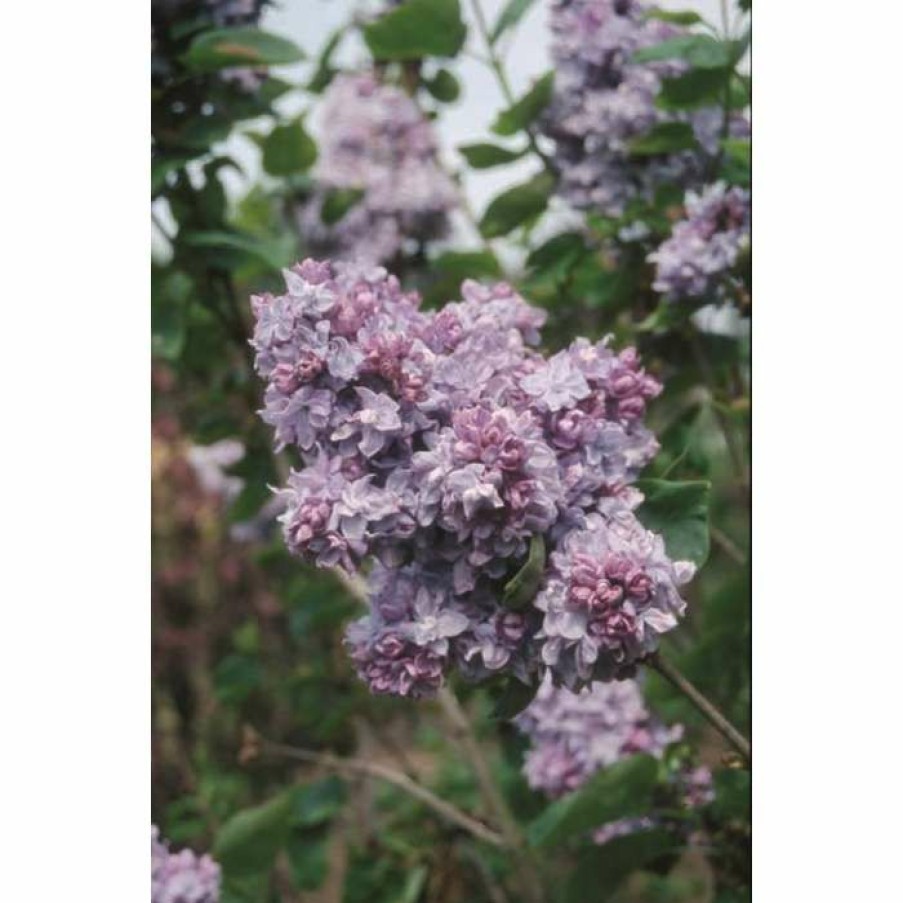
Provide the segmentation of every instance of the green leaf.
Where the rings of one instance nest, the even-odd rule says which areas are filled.
[[[193,158],[192,155],[176,155],[156,158],[152,160],[151,173],[151,197],[156,197],[166,186],[167,177],[185,166]]]
[[[535,2],[535,0],[509,0],[502,10],[489,36],[489,42],[493,47],[503,34],[508,30],[515,27]]]
[[[582,787],[552,803],[543,813],[528,826],[527,835],[531,846],[545,846],[561,843],[584,834],[610,821],[647,814],[652,807],[658,764],[653,757],[645,754],[631,756],[598,772]]]
[[[182,240],[184,244],[193,247],[219,253],[217,260],[229,268],[228,263],[234,263],[235,257],[262,263],[270,269],[278,269],[290,263],[291,249],[274,242],[235,232],[213,231],[186,232]]]
[[[510,609],[519,610],[527,606],[535,597],[542,579],[546,561],[546,551],[544,537],[540,534],[534,534],[531,539],[527,560],[511,580],[505,585],[502,600],[502,605]]]
[[[709,553],[709,502],[711,485],[706,481],[675,482],[655,479],[638,480],[635,485],[646,497],[637,512],[637,516],[646,528],[662,535],[669,555],[673,560],[690,560],[700,567],[706,560]]]
[[[180,357],[187,337],[187,313],[193,287],[192,280],[186,274],[176,271],[158,277],[156,271],[152,279],[152,304],[151,313],[152,335],[152,353],[165,360],[174,361]]]
[[[332,56],[346,33],[347,29],[343,27],[334,31],[324,46],[318,59],[316,71],[307,84],[307,90],[317,94],[322,93],[332,80],[338,70],[332,66]]]
[[[527,258],[526,265],[531,272],[532,278],[542,283],[548,283],[555,287],[570,276],[575,266],[589,253],[583,235],[577,232],[567,232],[554,236],[531,252]]]
[[[326,194],[321,209],[321,218],[325,225],[333,225],[343,218],[353,206],[359,202],[365,193],[363,189],[338,188],[329,190]]]
[[[264,66],[290,64],[304,59],[304,53],[297,45],[282,37],[265,32],[255,28],[227,28],[203,32],[194,39],[185,57],[186,66],[197,72],[211,72],[235,66]]]
[[[749,188],[751,176],[751,143],[749,139],[738,139],[731,138],[722,140],[721,145],[726,153],[722,162],[722,176],[729,184],[735,184]]]
[[[721,42],[708,35],[691,34],[675,37],[654,45],[637,50],[633,55],[634,61],[640,63],[676,58],[685,60],[693,67],[699,69],[718,69],[732,65],[733,51],[732,45]]]
[[[521,158],[528,152],[526,148],[519,151],[510,150],[490,143],[477,143],[458,147],[459,151],[473,169],[485,169],[509,163]]]
[[[682,122],[661,122],[646,134],[633,140],[629,146],[630,153],[637,156],[641,156],[663,154],[692,149],[697,146],[697,140],[690,124]]]
[[[719,817],[725,820],[734,819],[749,820],[751,815],[751,775],[749,771],[742,769],[728,769],[717,772],[714,776],[714,785],[715,795],[711,807],[714,813]]]
[[[674,11],[657,8],[652,8],[646,14],[646,19],[655,19],[679,25],[692,25],[703,21],[702,17],[697,13],[690,11]]]
[[[694,69],[678,77],[663,80],[660,92],[656,102],[659,107],[670,110],[695,108],[701,105],[721,102],[732,70],[728,68]]]
[[[307,170],[315,162],[317,155],[317,146],[305,129],[301,117],[291,122],[274,128],[264,140],[262,161],[265,172],[275,176],[286,176]]]
[[[263,805],[241,811],[225,822],[217,833],[212,852],[223,868],[224,876],[228,878],[240,878],[264,874],[269,871],[278,852],[287,838],[294,790],[288,790]]]
[[[456,277],[462,280],[469,276],[478,277],[502,277],[502,270],[495,256],[490,251],[449,251],[442,254],[432,262],[432,267],[443,272],[444,274]]]
[[[328,821],[338,813],[344,804],[346,795],[344,782],[336,776],[330,776],[319,781],[299,788],[295,791],[292,808],[292,824],[299,827],[312,827],[320,825]]]
[[[553,177],[547,173],[542,173],[529,181],[506,191],[496,197],[489,205],[479,223],[480,233],[487,238],[494,238],[507,234],[517,227],[540,215],[545,211],[554,183]]]
[[[442,68],[436,74],[433,78],[424,81],[424,85],[429,93],[437,100],[444,103],[451,103],[458,99],[460,92],[460,84],[458,80],[449,70]]]
[[[602,846],[589,848],[579,858],[566,883],[563,903],[584,903],[587,899],[587,888],[592,887],[596,899],[607,900],[630,874],[667,854],[679,852],[682,847],[674,835],[663,829],[654,829],[614,838]]]
[[[426,282],[420,286],[426,304],[433,306],[443,304],[451,299],[459,297],[461,283],[468,278],[498,279],[502,277],[502,270],[495,256],[489,251],[469,251],[457,252],[451,251],[444,253],[431,262],[425,274]]]
[[[454,57],[463,46],[466,36],[466,27],[462,20],[459,0],[408,0],[364,27],[364,39],[374,58],[381,60],[412,60],[429,56]]]
[[[328,855],[330,838],[327,830],[319,828],[300,831],[292,831],[286,841],[285,850],[290,866],[294,885],[298,890],[312,891],[321,887],[328,873],[329,867]]]
[[[498,693],[493,695],[494,703],[491,714],[492,719],[507,721],[511,720],[523,711],[536,696],[537,688],[531,685],[525,684],[517,678],[510,677],[504,683]]]
[[[244,701],[262,683],[262,670],[259,662],[256,658],[238,654],[230,654],[220,661],[217,665],[214,672],[214,689],[217,697],[222,703],[237,705]]]
[[[491,129],[496,134],[503,136],[511,136],[530,125],[548,105],[552,97],[554,78],[554,72],[550,71],[537,80],[530,90],[510,107],[499,114]]]

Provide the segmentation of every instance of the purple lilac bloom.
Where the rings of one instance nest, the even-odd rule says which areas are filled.
[[[299,225],[310,246],[339,257],[375,263],[391,261],[403,250],[408,239],[427,240],[442,237],[447,227],[447,215],[457,202],[455,187],[438,163],[438,149],[432,127],[412,99],[402,89],[381,83],[374,73],[344,74],[335,78],[324,96],[322,115],[328,126],[321,141],[315,175],[317,187],[312,199],[298,211]],[[328,224],[323,219],[323,206],[329,193],[335,190],[358,190],[364,194],[336,223]]]
[[[159,829],[152,825],[152,868],[151,881],[152,903],[219,903],[221,874],[219,865],[207,854],[199,856],[187,849],[172,853],[165,841],[160,840]]]
[[[683,74],[687,64],[677,59],[637,62],[632,59],[636,52],[687,32],[683,29],[647,16],[652,7],[641,0],[554,0],[551,13],[552,55],[556,75],[553,101],[544,119],[544,131],[556,144],[555,159],[560,175],[559,192],[577,208],[596,210],[608,216],[622,216],[630,201],[638,197],[649,201],[659,185],[697,185],[717,152],[723,115],[718,107],[704,108],[688,115],[661,110],[655,103],[663,79]],[[630,142],[649,133],[655,126],[671,121],[689,121],[700,146],[698,150],[640,157],[630,154]],[[749,128],[744,118],[737,116],[731,118],[731,133],[744,134]]]
[[[553,796],[559,796],[577,788],[598,771],[619,761],[629,754],[642,752],[660,756],[666,747],[683,736],[682,726],[667,728],[652,717],[646,708],[639,685],[633,680],[593,683],[576,693],[554,685],[548,674],[540,686],[536,697],[514,722],[531,739],[531,747],[525,759],[524,772],[530,786]]]
[[[692,572],[691,566],[667,559],[661,539],[643,529],[631,511],[643,498],[631,484],[657,451],[656,439],[643,423],[646,405],[662,389],[629,347],[617,354],[606,339],[594,344],[582,339],[547,359],[536,349],[545,317],[503,282],[489,287],[469,280],[462,285],[462,299],[435,311],[420,311],[418,296],[402,292],[398,280],[378,266],[306,260],[285,272],[286,293],[252,297],[256,326],[252,343],[258,372],[267,384],[262,418],[273,427],[277,447],[294,446],[303,464],[280,491],[284,537],[290,551],[322,567],[340,567],[353,574],[369,566],[369,614],[349,627],[345,640],[359,674],[375,692],[418,697],[433,694],[451,668],[476,681],[503,673],[532,684],[547,670],[570,686],[619,675],[656,646],[658,635],[674,627],[685,606],[676,589]],[[539,595],[513,609],[503,605],[504,586],[522,568],[538,536],[549,553]]]
[[[724,289],[725,277],[735,265],[742,251],[750,245],[750,200],[748,192],[738,187],[727,187],[719,181],[700,193],[688,192],[685,201],[686,217],[676,223],[669,238],[647,258],[657,266],[653,289],[673,300],[714,296]]]
[[[622,499],[612,498],[600,502],[599,511],[586,516],[584,525],[565,534],[551,556],[551,569],[534,605],[545,613],[541,634],[543,662],[559,682],[574,688],[594,679],[606,680],[630,674],[635,663],[656,648],[659,636],[675,627],[687,607],[677,589],[691,578],[696,567],[688,561],[672,562],[666,555],[662,538],[645,529]]]
[[[632,680],[590,684],[576,693],[555,685],[548,674],[533,701],[514,721],[531,742],[524,761],[523,772],[530,786],[554,799],[579,788],[598,772],[634,754],[643,753],[661,758],[668,746],[683,738],[683,726],[668,727],[652,716],[645,705],[639,684]],[[706,767],[678,771],[675,780],[682,806],[692,808],[706,804],[713,798],[711,773]],[[651,827],[658,823],[652,815],[613,821],[593,831],[593,841],[598,844]]]

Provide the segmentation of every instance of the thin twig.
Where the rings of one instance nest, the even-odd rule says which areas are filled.
[[[713,541],[736,563],[742,567],[746,565],[747,561],[747,557],[740,547],[724,532],[714,525],[710,525],[710,534]]]
[[[662,676],[689,699],[704,716],[734,747],[745,759],[748,764],[751,760],[751,744],[727,719],[677,668],[659,653],[654,653],[646,659],[646,664]]]
[[[397,787],[426,805],[443,818],[487,843],[502,848],[510,845],[502,835],[456,807],[404,774],[377,763],[355,758],[346,758],[272,742],[260,740],[260,752],[278,755],[313,764],[341,773],[356,773],[380,779]]]
[[[472,0],[471,4],[479,33],[485,45],[487,57],[486,63],[495,75],[504,98],[511,107],[515,102],[515,98],[502,62],[490,38],[489,29],[479,0]],[[554,172],[554,167],[551,160],[539,146],[532,128],[528,126],[525,130],[531,150],[535,153],[549,172]]]
[[[543,903],[545,898],[538,867],[532,857],[517,823],[493,777],[489,764],[485,757],[468,718],[453,692],[447,687],[443,687],[436,698],[459,744],[470,761],[482,795],[490,807],[507,844],[518,856],[522,888],[526,898],[536,903]]]

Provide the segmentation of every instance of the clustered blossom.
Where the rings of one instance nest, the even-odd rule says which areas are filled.
[[[708,107],[687,114],[664,111],[655,104],[663,79],[684,74],[688,65],[679,59],[638,62],[632,58],[636,52],[687,32],[676,26],[648,16],[652,7],[641,0],[554,0],[551,13],[552,57],[555,69],[555,88],[552,102],[544,119],[543,130],[556,144],[555,161],[560,174],[560,193],[575,207],[593,209],[610,216],[621,216],[633,198],[650,200],[659,185],[696,185],[717,153],[724,115],[718,106]],[[630,153],[630,142],[647,134],[659,124],[678,121],[690,123],[700,149],[667,154],[637,156]],[[730,134],[747,134],[749,125],[742,116],[731,116]]]
[[[326,92],[321,113],[327,126],[319,144],[315,194],[298,212],[299,225],[309,245],[326,254],[372,263],[387,263],[397,256],[403,249],[408,235],[427,240],[442,237],[447,227],[447,214],[456,204],[455,186],[439,165],[437,146],[433,129],[411,97],[398,87],[381,83],[374,73],[337,75]],[[332,191],[362,191],[360,198],[334,224],[324,221],[324,207]]]
[[[724,285],[724,276],[735,266],[742,251],[748,247],[750,238],[750,198],[747,191],[718,182],[697,193],[688,191],[685,202],[686,217],[676,223],[669,238],[647,258],[657,266],[653,289],[673,299],[700,298],[716,294]]]
[[[605,340],[594,344],[582,338],[549,358],[536,350],[545,316],[504,283],[488,286],[465,280],[461,298],[436,311],[420,311],[418,295],[403,292],[397,279],[380,267],[306,260],[285,272],[286,293],[254,296],[256,368],[267,384],[262,418],[273,427],[278,447],[295,446],[305,466],[288,477],[281,520],[288,549],[310,561],[354,573],[369,559],[369,614],[349,628],[346,641],[357,670],[374,692],[420,697],[432,694],[452,667],[476,681],[502,672],[532,683],[546,670],[570,686],[626,673],[676,622],[685,607],[675,588],[692,575],[692,565],[667,559],[661,538],[645,530],[632,512],[643,497],[631,484],[657,451],[657,442],[643,422],[646,405],[662,388],[643,368],[633,348],[615,353]],[[523,567],[540,537],[550,557],[539,562],[534,598],[503,605],[504,586]]]
[[[554,685],[547,677],[540,686],[537,696],[514,722],[531,741],[522,770],[530,786],[554,799],[579,788],[598,772],[634,754],[643,753],[661,758],[668,746],[683,738],[683,726],[668,727],[652,716],[645,705],[640,687],[634,680],[590,684],[577,693]],[[680,806],[692,808],[708,803],[713,795],[711,774],[706,767],[679,771],[675,779]],[[593,834],[594,841],[601,845],[614,838],[652,827],[656,822],[653,815],[617,820],[600,827]]]
[[[207,854],[199,856],[187,848],[173,853],[166,843],[160,840],[159,829],[152,825],[152,856],[151,893],[152,903],[219,903],[221,872],[219,865]]]

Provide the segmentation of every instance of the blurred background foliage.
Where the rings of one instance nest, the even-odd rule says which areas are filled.
[[[271,35],[248,19],[218,21],[204,2],[153,2],[152,76],[153,577],[153,808],[155,821],[174,844],[212,851],[224,869],[223,903],[489,901],[520,900],[518,859],[450,824],[405,791],[384,781],[276,753],[272,744],[367,760],[403,773],[487,824],[495,820],[462,742],[438,705],[372,697],[354,674],[341,644],[341,627],[360,607],[340,580],[290,558],[266,506],[292,455],[273,456],[270,437],[257,415],[262,390],[251,369],[249,294],[280,287],[280,269],[307,254],[292,211],[310,193],[318,146],[307,121],[338,67],[333,54],[346,33]],[[577,335],[635,344],[666,388],[649,415],[663,449],[645,476],[708,484],[697,502],[709,559],[688,589],[689,617],[664,645],[671,657],[744,733],[750,729],[749,418],[748,272],[728,305],[667,304],[653,291],[643,246],[618,238],[623,223],[641,220],[660,242],[680,212],[681,196],[664,190],[620,221],[591,213],[567,219],[551,201],[555,181],[534,125],[549,100],[552,73],[499,111],[492,136],[442,156],[452,174],[535,158],[536,174],[499,194],[443,241],[392,262],[406,288],[418,288],[429,306],[457,297],[462,278],[508,279],[532,302],[548,310],[547,345],[560,348]],[[706,840],[689,851],[653,833],[593,846],[581,831],[559,831],[532,850],[549,901],[737,901],[749,898],[749,777],[687,701],[651,671],[644,683],[650,705],[664,720],[688,725],[688,740],[715,773],[716,800],[693,815]],[[432,118],[468,90],[454,75],[454,57],[471,52],[499,60],[532,0],[502,2],[486,29],[456,0],[410,0],[403,4],[365,5],[348,23],[384,77],[404,86]],[[489,691],[455,686],[493,774],[526,837],[549,806],[520,776],[525,740],[495,713]],[[689,109],[716,96],[747,104],[743,30],[711,39],[725,53],[725,65],[694,64],[670,102]],[[225,173],[242,165],[226,153],[225,139],[237,132],[249,136],[259,149],[259,173],[242,196],[227,191]],[[732,184],[749,185],[749,141],[726,142],[716,175]],[[301,62],[305,78],[288,83],[269,70]],[[306,112],[286,117],[278,101],[292,95]],[[669,150],[667,134],[648,150]],[[605,786],[585,790],[602,800]]]

